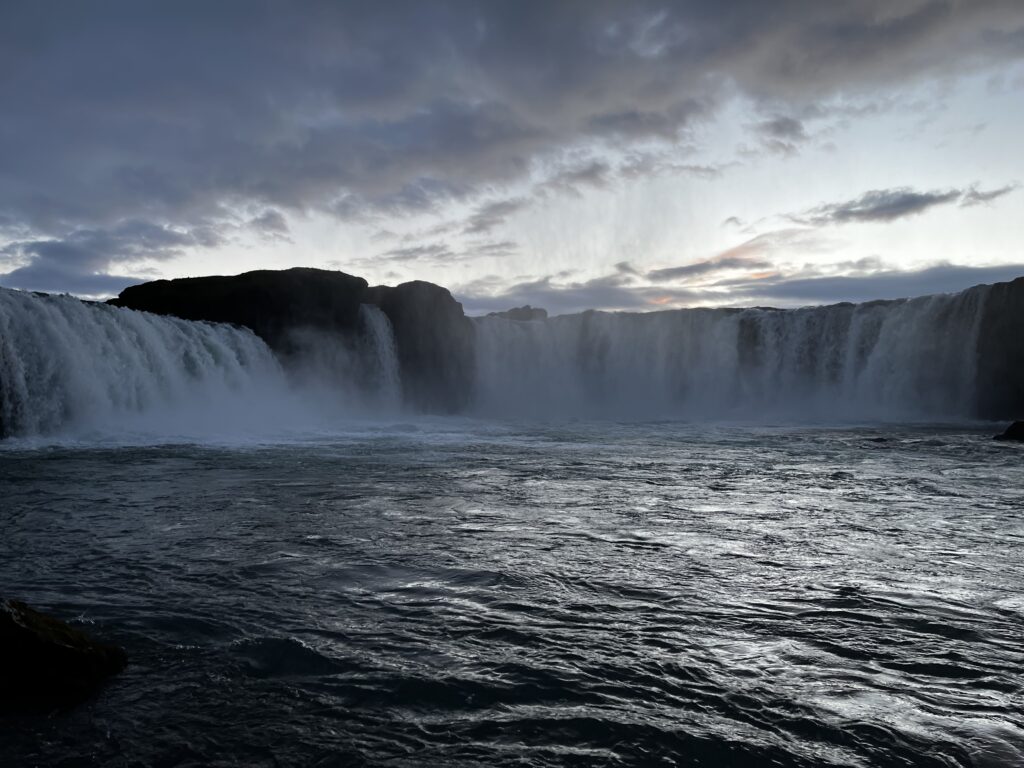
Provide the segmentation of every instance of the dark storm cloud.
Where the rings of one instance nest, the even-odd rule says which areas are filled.
[[[1024,55],[1018,39],[1022,12],[1017,0],[847,0],[828,3],[696,0],[665,2],[490,0],[281,3],[113,0],[103,3],[11,1],[0,5],[0,222],[9,240],[80,242],[79,232],[114,235],[125,221],[145,220],[165,229],[214,232],[200,242],[212,243],[238,229],[238,210],[319,211],[346,218],[428,212],[447,201],[475,204],[511,181],[521,181],[546,158],[597,141],[627,152],[635,143],[678,142],[696,122],[713,120],[718,106],[737,92],[791,114],[837,94],[863,93],[925,75],[941,75]],[[114,268],[116,258],[100,264],[90,256],[53,258],[26,244],[20,256],[75,277]],[[801,130],[779,117],[764,125],[777,141],[793,144]],[[476,233],[487,232],[493,219],[482,216]],[[634,172],[659,172],[654,160]]]

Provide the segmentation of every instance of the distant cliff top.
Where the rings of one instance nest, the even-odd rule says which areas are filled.
[[[535,308],[527,305],[522,306],[499,312],[493,312],[486,315],[489,317],[500,317],[511,320],[522,321],[545,320],[548,316],[547,310],[540,308]]]

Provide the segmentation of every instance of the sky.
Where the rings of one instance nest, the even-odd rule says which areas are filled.
[[[418,278],[443,284],[475,315],[530,303],[554,314],[595,309],[640,311],[689,306],[796,306],[949,292],[1024,275],[1024,3],[1019,0],[672,0],[510,0],[275,2],[269,0],[50,2],[7,0],[0,5],[0,286],[101,298],[146,280],[304,266],[337,269],[388,285]]]

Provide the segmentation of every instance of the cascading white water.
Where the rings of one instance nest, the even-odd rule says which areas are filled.
[[[510,416],[598,416],[616,418],[756,418],[866,420],[960,419],[970,416],[973,406],[977,338],[987,287],[982,285],[961,294],[855,305],[847,304],[785,311],[768,309],[691,309],[638,314],[592,312],[537,321],[517,321],[494,317],[477,318],[477,409],[480,413]]]
[[[507,417],[563,417],[822,420],[959,420],[974,414],[979,332],[989,286],[980,286],[956,295],[782,311],[767,309],[693,309],[641,314],[592,312],[540,321],[514,321],[497,317],[475,318],[475,414]],[[376,306],[360,306],[358,327],[344,334],[294,328],[282,359],[248,330],[226,325],[186,321],[58,296],[41,296],[0,288],[0,436],[48,434],[69,431],[134,431],[184,436],[211,430],[221,433],[318,430],[336,419],[396,412],[402,401],[402,384],[395,340],[388,317]]]
[[[287,374],[295,389],[334,409],[343,408],[351,415],[357,414],[370,415],[391,412],[401,407],[401,382],[397,355],[391,325],[386,315],[377,306],[361,304],[358,313],[358,327],[351,332],[343,334],[320,328],[306,327],[293,328],[288,334],[289,351],[284,359]]]
[[[397,408],[401,403],[401,376],[394,336],[390,321],[381,309],[373,305],[363,304],[360,308],[360,318],[366,340],[365,345],[368,350],[368,365],[372,372],[371,382],[377,394],[377,401],[386,407]]]
[[[40,296],[0,288],[0,425],[4,434],[33,435],[50,433],[69,428],[108,428],[128,417],[179,413],[183,410],[222,414],[242,402],[270,397],[286,388],[285,375],[268,347],[250,331],[225,325],[191,322],[97,304],[88,304],[67,296]]]
[[[354,341],[320,335],[287,359],[287,370],[264,342],[247,329],[226,325],[182,320],[100,304],[85,303],[69,296],[43,296],[0,288],[0,436],[29,436],[68,432],[155,432],[165,435],[229,434],[318,428],[332,419],[364,414],[368,409],[397,408],[400,386],[395,348],[387,318],[375,307],[360,308],[361,329]]]

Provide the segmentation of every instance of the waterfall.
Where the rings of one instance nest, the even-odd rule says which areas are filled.
[[[285,381],[282,370],[268,347],[248,330],[222,325],[185,321],[97,304],[88,304],[67,296],[41,296],[0,288],[0,435],[32,435],[50,433],[69,427],[103,427],[131,415],[165,413],[184,408],[211,410],[230,408],[231,404],[280,392]]]
[[[442,337],[443,344],[467,344],[466,367],[452,366],[443,346],[416,358],[416,334],[396,338],[388,316],[377,305],[360,305],[357,322],[331,330],[301,326],[286,332],[273,350],[249,330],[229,325],[184,320],[74,299],[0,289],[0,437],[132,430],[163,435],[319,430],[345,420],[391,414],[416,402],[415,377],[438,370],[474,396],[468,411],[473,415],[524,418],[589,417],[635,419],[826,421],[955,421],[983,416],[1015,419],[1024,395],[1024,331],[1020,321],[1020,283],[975,287],[959,294],[799,309],[691,309],[643,313],[588,312],[542,320],[512,320],[496,316],[472,319],[465,335]]]
[[[396,347],[391,324],[384,312],[375,306],[363,303],[360,307],[360,321],[363,327],[369,359],[366,366],[372,371],[371,383],[377,394],[377,401],[387,407],[394,408],[400,405],[402,395],[400,371]]]
[[[616,418],[855,420],[963,419],[974,415],[977,340],[988,286],[980,286],[962,293],[906,300],[786,310],[762,309],[685,309],[642,314],[591,312],[542,320],[519,321],[496,317],[477,318],[477,412],[507,416],[596,416]]]
[[[395,345],[387,317],[374,306],[360,307],[360,328],[355,338],[297,330],[295,351],[281,359],[250,330],[228,325],[183,320],[60,296],[38,295],[0,288],[0,437],[93,432],[138,432],[188,436],[321,428],[327,422],[398,407],[400,383]]]

